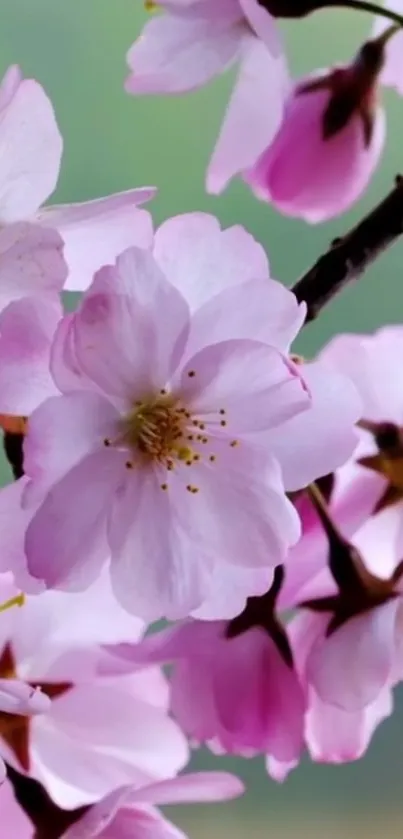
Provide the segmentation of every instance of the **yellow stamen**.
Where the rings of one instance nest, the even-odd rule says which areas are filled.
[[[0,612],[3,612],[15,606],[22,607],[25,603],[25,596],[22,592],[20,594],[11,598],[0,605]]]

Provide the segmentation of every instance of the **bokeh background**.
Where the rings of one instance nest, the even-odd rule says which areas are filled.
[[[216,135],[233,77],[231,72],[202,91],[179,98],[130,98],[123,91],[126,52],[148,16],[139,0],[0,0],[0,73],[11,63],[19,63],[25,75],[38,78],[52,98],[65,142],[63,168],[54,201],[79,201],[134,186],[156,184],[160,191],[151,208],[157,223],[173,214],[200,209],[216,214],[225,226],[240,222],[264,244],[270,257],[273,276],[287,284],[293,283],[337,235],[345,231],[388,191],[397,172],[403,170],[403,104],[393,92],[385,92],[384,98],[388,113],[388,142],[383,162],[363,200],[348,214],[330,224],[313,227],[281,217],[252,197],[242,183],[234,183],[222,197],[210,197],[204,193],[204,172]],[[266,777],[262,761],[216,760],[205,754],[195,757],[195,766],[233,768],[247,781],[248,795],[234,804],[174,810],[177,823],[195,839],[215,837],[243,839],[324,837],[334,839],[344,836],[396,839],[402,835],[403,823],[402,797],[403,705],[397,699],[395,716],[380,728],[364,761],[342,767],[311,765],[305,760],[284,785],[278,786]],[[317,323],[306,329],[296,349],[309,356],[337,331],[369,331],[386,322],[403,321],[403,243],[384,256],[357,286],[347,290],[324,311]],[[365,14],[332,10],[315,14],[311,19],[283,25],[292,71],[298,75],[316,67],[348,60],[370,32],[371,18]],[[261,106],[270,108],[270,98]]]

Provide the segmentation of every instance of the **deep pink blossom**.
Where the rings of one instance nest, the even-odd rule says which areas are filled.
[[[121,662],[123,671],[144,662],[151,663],[174,662],[171,677],[172,711],[193,742],[209,744],[213,751],[243,755],[267,753],[275,776],[275,764],[298,762],[303,746],[303,735],[305,704],[304,691],[289,659],[263,627],[254,626],[235,635],[231,634],[233,624],[223,621],[214,622],[188,621],[153,635],[136,645],[123,644],[114,648],[113,652]]]
[[[133,839],[147,839],[151,836],[155,839],[186,839],[186,835],[160,814],[155,805],[182,804],[219,801],[236,798],[243,793],[243,786],[237,777],[224,772],[201,772],[186,775],[170,780],[160,782],[138,788],[130,787],[122,787],[94,806],[74,825],[63,835],[62,839],[125,839],[129,836]]]
[[[7,680],[12,677],[24,680],[27,693],[36,684],[52,699],[51,707],[43,714],[30,718],[16,715],[9,706],[8,717],[2,717],[0,725],[0,755],[16,769],[41,781],[55,802],[68,809],[95,801],[123,783],[144,783],[173,775],[186,763],[188,755],[186,740],[177,726],[167,715],[169,695],[165,679],[157,668],[144,669],[128,677],[117,674],[113,661],[99,645],[139,637],[143,625],[120,608],[110,592],[108,577],[104,574],[84,595],[66,595],[52,592],[28,597],[22,609],[10,609],[0,615],[0,678]],[[10,583],[7,576],[0,579],[5,600],[9,595]]]
[[[137,209],[137,205],[151,198],[156,190],[148,188],[129,191],[82,204],[41,207],[55,189],[59,174],[62,152],[62,140],[51,103],[42,87],[33,79],[23,79],[18,67],[11,66],[5,75],[0,87],[0,145],[2,164],[0,183],[0,224],[9,226],[0,232],[0,306],[3,294],[2,281],[2,260],[20,257],[21,248],[34,247],[41,250],[41,264],[37,264],[36,273],[44,275],[40,285],[45,283],[44,265],[49,279],[56,284],[60,270],[53,251],[60,239],[55,230],[59,231],[65,244],[65,256],[70,270],[66,287],[77,291],[89,286],[94,271],[130,245],[149,246],[152,236],[152,223],[148,213]],[[18,298],[18,287],[35,281],[33,264],[27,263],[27,269],[15,278]],[[53,270],[46,252],[50,250],[53,255]],[[9,277],[8,283],[13,283],[13,277]],[[26,224],[37,221],[40,225]]]
[[[178,94],[201,87],[235,63],[239,63],[239,75],[224,120],[207,175],[207,189],[212,192],[220,192],[234,175],[252,166],[274,135],[282,116],[284,101],[288,87],[287,69],[279,31],[275,22],[256,0],[199,0],[163,0],[159,5],[165,14],[153,16],[129,51],[128,62],[131,71],[126,83],[126,90],[133,94]]]
[[[287,102],[283,121],[273,141],[262,154],[256,164],[246,175],[246,179],[258,197],[271,202],[286,215],[301,217],[310,222],[317,223],[342,213],[355,202],[365,189],[379,161],[385,138],[385,115],[376,100],[376,84],[381,65],[381,58],[369,51],[374,41],[363,47],[354,62],[350,65],[310,76],[297,83]]]

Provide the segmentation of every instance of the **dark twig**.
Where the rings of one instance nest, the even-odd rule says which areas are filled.
[[[259,4],[267,10],[272,16],[286,18],[300,18],[320,9],[335,7],[365,12],[385,17],[401,26],[403,25],[403,19],[401,15],[393,9],[389,8],[371,0],[258,0]]]
[[[378,256],[396,241],[403,233],[403,177],[399,175],[396,179],[396,185],[386,198],[362,221],[352,230],[341,238],[334,241],[327,253],[321,256],[312,268],[294,285],[293,290],[299,302],[305,301],[308,307],[306,322],[314,320],[325,305],[348,284],[358,279]]]
[[[24,474],[23,469],[23,444],[24,436],[25,435],[6,431],[4,433],[3,442],[4,450],[8,461],[10,465],[15,479],[18,480]]]
[[[16,799],[20,806],[25,812],[32,823],[35,831],[33,835],[35,839],[59,839],[70,826],[75,823],[85,811],[86,807],[71,811],[64,811],[54,804],[41,784],[31,778],[25,777],[9,766],[8,771],[8,778],[12,785]]]

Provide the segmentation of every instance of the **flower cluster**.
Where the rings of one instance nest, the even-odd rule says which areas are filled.
[[[63,144],[51,102],[42,87],[12,66],[0,85],[0,422],[13,479],[0,490],[0,822],[15,839],[180,839],[184,836],[155,808],[159,804],[230,799],[243,793],[242,783],[228,772],[184,773],[192,748],[207,746],[215,755],[264,756],[269,776],[282,782],[307,750],[313,761],[343,763],[363,756],[377,727],[393,710],[393,689],[403,678],[403,390],[397,370],[403,347],[403,325],[384,327],[372,335],[338,335],[312,360],[295,355],[292,342],[323,304],[401,232],[403,182],[372,215],[331,249],[291,291],[273,277],[264,248],[241,226],[224,229],[213,215],[194,212],[168,218],[158,227],[142,204],[153,198],[155,188],[138,188],[83,204],[43,206],[57,184]],[[349,66],[322,71],[291,86],[277,21],[277,0],[164,0],[129,53],[130,75],[125,86],[131,94],[181,93],[202,85],[237,60],[240,73],[207,175],[207,188],[216,193],[236,174],[284,213],[317,223],[345,210],[364,190],[382,152],[386,121],[377,100],[379,82],[401,87],[402,2],[384,11],[394,23],[375,21],[373,34]],[[64,312],[63,291],[82,292],[74,311]],[[286,17],[305,13],[291,1],[284,4]],[[162,619],[171,622],[162,629],[151,624]]]

